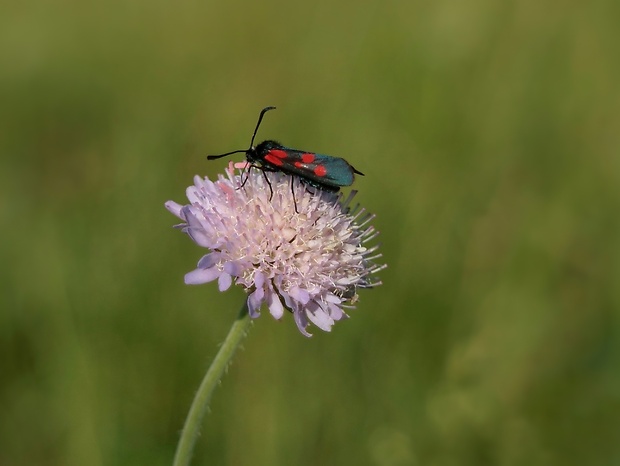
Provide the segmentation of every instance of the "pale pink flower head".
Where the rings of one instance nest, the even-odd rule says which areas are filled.
[[[198,245],[212,251],[198,260],[197,268],[184,276],[186,284],[201,284],[217,280],[220,291],[226,290],[234,283],[243,287],[248,294],[247,303],[251,317],[257,317],[264,302],[275,319],[282,319],[285,308],[291,312],[301,333],[310,337],[307,328],[310,322],[325,331],[330,331],[335,322],[348,316],[342,308],[352,308],[358,297],[357,290],[381,284],[373,275],[386,266],[373,262],[382,255],[375,253],[378,246],[368,247],[367,243],[379,233],[370,224],[374,216],[358,206],[349,206],[355,191],[345,199],[341,194],[328,192],[309,187],[290,175],[253,169],[237,172],[231,163],[226,174],[214,181],[196,176],[193,185],[187,188],[188,205],[182,205],[169,200],[165,207],[184,222],[178,226]]]

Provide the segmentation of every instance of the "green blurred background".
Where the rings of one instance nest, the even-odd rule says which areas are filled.
[[[344,157],[368,175],[357,179],[358,200],[375,214],[387,268],[381,275],[385,285],[362,293],[358,309],[329,333],[302,338],[289,315],[277,323],[264,310],[215,395],[195,456],[195,465],[620,465],[620,186],[620,3],[612,0],[585,2],[459,0],[362,2],[265,0],[261,2],[81,1],[3,3],[0,24],[0,134],[1,302],[0,465],[169,465],[194,392],[245,297],[240,288],[220,295],[215,284],[188,288],[182,279],[204,252],[171,226],[177,222],[162,206],[168,198],[181,202],[194,174],[215,176],[227,162],[206,162],[205,154],[245,148],[261,107],[277,105],[264,122],[258,139],[276,138],[287,145]]]

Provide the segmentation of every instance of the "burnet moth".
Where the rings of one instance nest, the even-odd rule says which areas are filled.
[[[254,140],[264,115],[268,111],[275,109],[277,107],[270,106],[263,109],[260,113],[258,121],[251,140],[250,147],[246,150],[237,150],[218,155],[209,155],[207,159],[212,160],[238,153],[244,153],[251,167],[255,167],[265,171],[278,171],[297,176],[304,182],[319,189],[335,192],[344,186],[350,186],[354,180],[354,174],[365,175],[341,158],[284,147],[280,143],[273,140],[266,140],[254,147]]]

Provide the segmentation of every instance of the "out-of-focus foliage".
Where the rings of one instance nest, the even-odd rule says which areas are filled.
[[[386,263],[382,287],[363,292],[357,309],[331,333],[302,338],[289,316],[279,323],[266,316],[259,318],[214,398],[195,456],[195,465],[605,465],[620,464],[620,188],[620,6],[612,0],[555,3],[534,1],[292,2],[280,0],[216,2],[83,2],[64,0],[5,3],[0,16],[0,261],[1,305],[0,465],[169,465],[193,394],[245,296],[239,288],[221,295],[215,286],[186,287],[182,279],[204,252],[171,227],[176,221],[162,206],[170,198],[181,202],[194,174],[215,176],[226,162],[207,162],[204,154],[246,148],[260,108],[278,106],[265,120],[258,138],[275,138],[290,146],[344,157],[367,175],[357,179],[358,199],[377,216]]]

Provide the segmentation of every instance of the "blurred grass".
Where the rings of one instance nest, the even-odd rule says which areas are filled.
[[[266,315],[259,319],[215,396],[193,464],[313,465],[317,464],[422,465],[620,465],[619,245],[620,117],[619,7],[616,2],[453,1],[423,2],[180,2],[66,2],[4,3],[0,23],[0,218],[2,223],[0,345],[2,356],[0,459],[1,465],[170,465],[183,419],[206,367],[234,317],[244,294],[239,289],[220,295],[215,286],[186,287],[181,279],[203,253],[170,227],[176,220],[162,208],[167,199],[181,200],[193,174],[215,175],[225,164],[207,163],[203,155],[245,147],[260,107],[278,105],[261,128],[260,138],[276,138],[288,145],[345,157],[368,175],[356,181],[360,201],[376,215],[386,262],[382,287],[363,293],[357,310],[331,334],[302,338],[289,317],[278,323]]]

